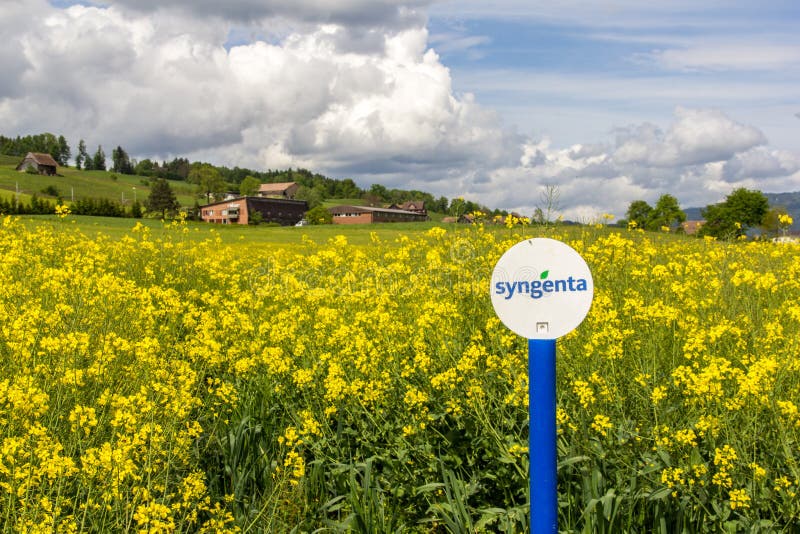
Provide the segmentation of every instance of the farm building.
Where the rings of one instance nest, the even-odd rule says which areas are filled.
[[[419,222],[427,220],[427,215],[397,209],[342,205],[332,207],[327,210],[333,215],[332,222],[335,224],[366,224],[384,222]]]
[[[284,226],[293,225],[301,220],[308,208],[307,201],[276,198],[265,198],[248,196],[212,203],[201,207],[201,217],[203,221],[221,224],[247,224],[254,222],[254,218],[260,218],[259,222],[276,222]]]
[[[425,202],[420,200],[414,200],[405,202],[399,205],[393,204],[388,207],[391,209],[397,209],[421,214],[427,216],[427,211],[425,207]]]
[[[29,152],[22,161],[15,169],[19,171],[26,171],[30,168],[37,170],[39,174],[52,176],[56,174],[57,168],[57,163],[50,154],[38,153]]]
[[[278,183],[265,183],[260,185],[258,192],[258,197],[280,198],[293,199],[300,185],[295,182],[280,182]]]

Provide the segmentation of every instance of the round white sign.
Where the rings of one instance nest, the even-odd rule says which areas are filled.
[[[574,249],[560,241],[547,238],[535,238],[518,243],[506,251],[496,264],[492,275],[490,292],[493,306],[499,318],[510,330],[529,339],[556,339],[572,331],[583,321],[591,306],[594,288],[592,276],[585,261]]]

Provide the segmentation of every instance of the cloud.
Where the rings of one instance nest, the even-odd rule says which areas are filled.
[[[650,123],[641,123],[618,129],[615,145],[595,144],[575,145],[568,148],[553,147],[548,140],[526,142],[518,165],[494,170],[487,184],[475,184],[468,194],[486,200],[488,205],[502,205],[523,213],[530,213],[541,205],[540,196],[546,186],[556,186],[560,193],[562,214],[569,219],[583,221],[597,220],[602,213],[609,212],[621,217],[632,200],[643,200],[653,203],[664,193],[674,194],[683,207],[701,206],[720,201],[737,186],[772,191],[783,191],[788,185],[800,183],[800,159],[793,153],[769,148],[762,133],[754,127],[737,122],[719,110],[676,108],[672,122],[666,128]]]
[[[406,27],[419,24],[421,20],[420,10],[426,7],[430,2],[422,0],[227,0],[223,3],[218,0],[103,0],[100,4],[110,4],[142,13],[148,13],[168,9],[184,12],[193,18],[214,17],[244,23],[273,18],[283,18],[315,24],[336,24],[348,26],[375,26]]]
[[[767,142],[765,136],[758,129],[734,121],[718,110],[695,110],[678,107],[675,113],[676,120],[665,133],[652,123],[617,129],[617,145],[614,155],[615,160],[621,165],[632,164],[653,167],[669,167],[702,164],[729,159],[738,153]]]
[[[264,168],[301,166],[338,176],[357,173],[403,186],[411,173],[419,183],[453,175],[452,169],[469,169],[468,176],[485,177],[491,168],[513,164],[519,158],[521,138],[501,127],[497,114],[479,105],[470,94],[454,95],[449,71],[428,46],[425,26],[391,30],[382,27],[368,30],[381,46],[342,50],[342,42],[353,42],[353,31],[341,25],[321,24],[292,33],[275,43],[260,40],[225,49],[231,26],[210,18],[185,19],[183,14],[160,10],[137,17],[115,5],[108,8],[73,6],[67,9],[48,9],[41,19],[46,32],[19,26],[15,40],[23,43],[25,66],[18,95],[7,94],[3,114],[5,125],[22,132],[54,131],[68,135],[73,144],[85,137],[88,146],[119,144],[136,157],[166,158],[178,155],[212,160],[216,163]]]
[[[36,0],[17,0],[4,7],[0,31],[14,53],[0,53],[0,68],[16,75],[0,79],[0,116],[5,136],[49,131],[65,135],[74,147],[82,137],[89,148],[122,146],[132,157],[166,159],[178,156],[225,165],[264,169],[302,167],[338,178],[352,177],[363,187],[376,183],[453,197],[461,195],[486,205],[531,213],[546,185],[558,186],[565,217],[589,219],[592,212],[621,212],[636,198],[654,202],[662,193],[674,193],[685,206],[718,201],[734,187],[753,184],[773,187],[800,182],[796,156],[767,147],[765,134],[713,107],[676,107],[671,121],[636,122],[616,130],[616,140],[582,139],[565,147],[554,146],[544,137],[532,140],[503,125],[499,115],[468,92],[455,91],[451,72],[433,48],[424,22],[396,24],[395,11],[406,9],[396,2],[380,4],[392,12],[360,19],[355,26],[324,20],[285,25],[280,36],[258,37],[259,33],[231,42],[241,22],[222,19],[212,3],[165,2],[169,10],[145,3],[137,11],[121,1],[106,7],[55,8]],[[556,83],[566,98],[589,86],[600,95],[596,105],[576,121],[602,109],[609,98],[620,100],[619,82],[590,83],[586,80],[548,75],[532,80]],[[633,83],[635,91],[660,99],[670,91],[667,82]],[[237,1],[232,10],[273,9],[288,17],[294,6]],[[535,104],[542,84],[525,78],[517,81]],[[356,1],[341,3],[339,21],[362,4]],[[39,9],[39,26],[23,24],[31,8]],[[308,1],[295,9],[314,7]]]
[[[723,165],[723,179],[729,182],[737,182],[749,179],[758,180],[762,179],[788,176],[800,170],[800,158],[790,152],[771,149],[764,147],[757,147],[747,151],[737,154]]]
[[[688,72],[708,70],[713,71],[742,70],[767,72],[800,66],[800,49],[797,44],[749,43],[745,44],[735,43],[700,44],[683,48],[664,49],[636,55],[635,60],[651,64],[663,69]],[[793,36],[789,41],[796,40]]]

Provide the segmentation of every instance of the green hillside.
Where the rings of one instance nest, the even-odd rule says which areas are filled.
[[[48,188],[54,188],[66,202],[88,198],[105,198],[130,204],[136,199],[142,202],[148,197],[150,190],[147,180],[143,176],[126,175],[103,171],[92,171],[78,170],[72,167],[58,167],[58,176],[45,176],[16,171],[15,167],[22,159],[12,156],[0,156],[0,196],[6,197],[19,191],[22,199],[28,198],[34,193],[41,197],[55,199],[56,196],[45,193]],[[192,206],[196,200],[195,185],[179,181],[171,181],[170,184],[182,206]]]

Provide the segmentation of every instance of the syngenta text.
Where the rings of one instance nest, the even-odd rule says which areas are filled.
[[[503,295],[506,300],[511,299],[514,295],[527,294],[530,298],[537,299],[543,297],[545,294],[557,292],[566,292],[587,291],[588,287],[587,280],[583,278],[575,278],[571,276],[565,279],[555,279],[551,280],[547,279],[549,275],[549,271],[545,271],[541,273],[539,280],[530,280],[504,281],[495,283],[495,294],[499,295]]]

